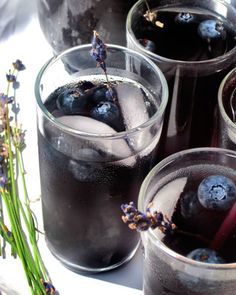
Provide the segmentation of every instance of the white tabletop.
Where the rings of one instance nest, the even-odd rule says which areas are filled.
[[[34,0],[0,0],[0,92],[4,92],[5,75],[10,67],[12,62],[18,59],[22,60],[27,69],[19,74],[20,87],[17,91],[17,96],[20,100],[21,111],[20,112],[20,120],[26,130],[26,141],[27,147],[24,152],[25,166],[27,172],[26,179],[30,197],[33,202],[32,205],[41,225],[41,215],[40,190],[38,164],[36,122],[36,104],[34,94],[34,84],[36,76],[40,68],[52,55],[52,51],[45,39],[41,31],[37,18]],[[113,294],[132,295],[138,295],[142,294],[142,255],[140,250],[130,262],[113,271],[91,276],[85,276],[74,273],[62,266],[52,255],[49,251],[42,236],[40,239],[39,244],[42,256],[54,284],[60,295],[77,294],[96,294],[109,295]],[[19,259],[14,259],[9,256],[5,259],[0,258],[0,294],[17,295],[26,295],[30,294]]]

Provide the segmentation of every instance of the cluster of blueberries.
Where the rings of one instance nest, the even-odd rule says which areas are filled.
[[[100,121],[107,124],[116,130],[117,132],[124,131],[125,127],[122,118],[120,109],[118,103],[116,99],[116,93],[115,84],[108,83],[110,84],[105,83],[95,84],[89,81],[83,81],[78,83],[64,86],[56,90],[55,96],[57,96],[56,105],[57,103],[57,108],[61,111],[63,115],[82,115],[87,116]]]
[[[107,81],[106,83],[95,84],[90,81],[82,81],[76,84],[65,85],[56,90],[54,94],[58,97],[56,102],[57,108],[65,115],[82,115],[87,116],[107,124],[118,132],[124,131],[125,129],[119,106],[117,97],[116,84],[115,82],[112,83],[108,81],[106,65],[105,61],[107,57],[107,50],[106,46],[100,38],[98,33],[94,31],[92,42],[92,48],[89,55],[96,61],[103,71]]]
[[[186,214],[198,214],[198,208],[195,208],[197,203],[209,210],[226,211],[232,207],[236,200],[236,187],[232,180],[222,175],[211,175],[204,178],[200,184],[199,184],[197,192],[190,192],[185,193],[187,202],[188,202],[186,210],[181,213]],[[154,211],[152,214],[149,207],[146,213],[139,212],[132,201],[131,203],[122,205],[121,208],[124,214],[122,218],[125,223],[132,229],[135,229],[139,231],[143,231],[152,228],[159,228],[164,234],[168,235],[173,234],[175,230],[178,230],[178,227],[165,217],[165,219],[161,212]],[[187,257],[197,261],[208,263],[223,263],[225,262],[218,254],[215,250],[207,248],[198,248],[190,252]],[[197,197],[197,202],[191,200],[196,200],[195,197]]]
[[[198,33],[201,38],[208,41],[221,37],[221,38],[225,39],[226,35],[222,22],[215,20],[211,19],[209,20],[205,20],[200,23],[198,27]],[[187,12],[182,12],[177,15],[175,19],[175,23],[183,25],[184,24],[188,24],[194,21],[194,16],[191,14]],[[154,42],[150,40],[146,39],[139,39],[140,44],[147,50],[153,52],[157,51],[156,50],[156,46]]]

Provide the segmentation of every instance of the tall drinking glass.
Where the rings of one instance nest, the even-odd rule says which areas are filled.
[[[130,236],[129,231],[122,222],[120,216],[120,205],[131,199],[137,199],[140,186],[143,179],[155,162],[162,126],[164,113],[167,102],[168,91],[166,80],[157,66],[144,56],[123,47],[108,44],[106,61],[108,84],[101,68],[96,66],[96,62],[89,55],[91,45],[84,45],[69,49],[45,64],[39,73],[36,81],[35,90],[37,102],[39,159],[41,180],[43,218],[47,243],[53,254],[65,265],[72,270],[86,272],[98,272],[112,269],[131,259],[137,249],[139,241],[139,235]],[[117,94],[114,100],[106,96],[111,89]]]
[[[176,224],[177,228],[175,234],[165,235],[158,229],[150,229],[141,233],[144,250],[144,295],[151,295],[184,295],[234,295],[236,286],[236,252],[235,227],[219,250],[214,243],[218,254],[223,260],[208,260],[209,263],[203,261],[208,254],[199,254],[198,261],[193,259],[188,255],[194,251],[204,249],[210,249],[215,236],[228,211],[219,211],[205,208],[197,199],[198,188],[203,180],[213,176],[216,180],[228,178],[236,185],[236,152],[229,150],[217,148],[197,148],[179,152],[164,159],[155,166],[145,179],[140,190],[139,201],[139,210],[145,212],[147,208],[160,211]],[[211,186],[220,193],[220,185]]]
[[[152,0],[139,0],[131,9],[128,14],[126,26],[127,40],[127,46],[148,56],[160,67],[167,79],[170,93],[163,130],[162,143],[162,157],[187,148],[215,145],[212,139],[214,133],[215,112],[217,101],[217,92],[221,81],[234,65],[236,58],[236,11],[234,7],[225,1],[214,0],[210,1]]]

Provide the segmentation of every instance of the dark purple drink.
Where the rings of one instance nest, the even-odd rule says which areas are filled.
[[[163,118],[168,96],[167,84],[163,75],[157,66],[141,55],[124,47],[113,45],[106,46],[106,73],[102,70],[90,56],[91,45],[84,45],[69,49],[51,60],[44,66],[37,77],[36,86],[38,125],[39,155],[42,195],[43,218],[47,242],[53,254],[66,266],[75,271],[94,272],[100,272],[112,269],[130,260],[133,256],[139,244],[139,235],[130,236],[129,231],[124,225],[120,217],[120,206],[131,198],[137,200],[139,188],[143,179],[155,162],[157,157],[157,150],[162,129]]]
[[[42,191],[43,217],[47,241],[50,249],[66,266],[78,271],[96,271],[112,268],[121,264],[132,256],[137,247],[139,239],[138,234],[131,237],[129,231],[120,219],[120,205],[131,199],[137,200],[138,192],[142,181],[150,169],[154,165],[156,149],[160,134],[159,130],[151,143],[142,148],[138,148],[144,138],[136,136],[128,136],[124,138],[118,138],[116,142],[112,142],[112,136],[119,132],[123,132],[134,123],[134,118],[131,113],[135,107],[135,116],[139,117],[137,122],[151,118],[158,109],[152,97],[142,86],[124,80],[110,83],[108,87],[106,82],[90,81],[84,81],[66,85],[55,90],[48,98],[45,103],[47,110],[55,117],[59,124],[63,124],[70,128],[74,128],[86,132],[90,131],[91,136],[96,133],[104,134],[108,133],[112,135],[108,140],[101,137],[89,142],[89,138],[73,135],[69,130],[66,132],[56,128],[49,122],[44,122],[38,133],[39,147],[39,158],[41,175]],[[149,141],[151,134],[156,133],[157,124],[154,129],[144,133],[145,140]],[[114,92],[114,97],[110,96],[109,88]],[[139,111],[137,107],[144,107]]]
[[[125,22],[128,11],[135,2],[135,0],[104,0],[100,1],[88,0],[37,0],[38,16],[41,28],[47,40],[56,54],[68,48],[78,45],[90,43],[92,30],[96,30],[100,32],[102,38],[108,43],[123,45],[124,46],[126,42],[125,37]]]
[[[230,221],[232,225],[226,236],[227,228],[222,226],[235,204],[236,196],[236,175],[235,171],[236,163],[235,152],[228,150],[213,148],[201,148],[187,150],[177,153],[165,159],[155,167],[145,180],[141,189],[139,203],[141,212],[151,202],[151,212],[160,211],[175,224],[174,232],[163,234],[159,228],[151,229],[141,234],[145,250],[144,263],[144,295],[150,295],[184,294],[189,295],[231,295],[235,294],[236,278],[236,254],[235,249],[236,245],[234,219]]]
[[[167,3],[155,1],[148,1],[152,13],[156,14],[155,21],[161,22],[161,27],[143,17],[148,9],[144,1],[139,1],[133,8],[127,21],[128,35],[128,46],[146,54],[160,66],[166,77],[169,85],[170,97],[164,124],[162,140],[162,157],[187,148],[211,146],[214,129],[218,86],[225,75],[234,65],[235,60],[236,30],[232,22],[233,16],[229,7],[222,7],[222,12],[224,8],[231,16],[226,18],[215,12],[216,6],[214,8],[215,0],[210,4],[203,2],[198,6],[192,3],[184,4],[179,1],[167,1]]]

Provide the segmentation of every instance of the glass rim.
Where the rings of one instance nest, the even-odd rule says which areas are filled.
[[[235,74],[236,74],[236,68],[234,68],[224,77],[220,84],[218,92],[218,106],[223,119],[230,128],[236,130],[236,125],[231,119],[228,115],[223,104],[223,94],[224,88],[229,79]]]
[[[154,176],[158,170],[166,166],[171,164],[174,160],[185,155],[191,154],[204,153],[210,152],[213,153],[224,154],[228,156],[233,156],[236,160],[236,151],[231,150],[222,148],[212,147],[202,147],[200,148],[195,148],[183,150],[179,152],[173,154],[160,161],[147,175],[144,180],[141,186],[138,197],[138,208],[141,212],[145,211],[144,205],[145,201],[145,195],[148,187]],[[159,251],[160,250],[168,256],[177,261],[183,263],[190,265],[194,267],[200,267],[205,269],[220,270],[236,269],[236,262],[230,263],[215,264],[211,263],[205,263],[196,261],[178,253],[168,247],[155,235],[153,230],[149,228],[149,229],[143,233],[147,233],[148,237],[152,240],[153,244],[157,246]]]
[[[139,0],[132,6],[127,15],[126,21],[126,25],[127,39],[130,38],[132,42],[136,47],[137,45],[138,50],[146,55],[150,58],[154,60],[156,60],[167,63],[171,65],[175,65],[184,67],[188,68],[194,66],[200,67],[205,66],[207,69],[208,65],[221,63],[228,59],[235,53],[236,53],[236,45],[230,50],[224,54],[214,58],[210,59],[203,60],[197,61],[187,61],[175,59],[168,58],[161,55],[156,54],[146,49],[140,44],[135,36],[131,27],[131,21],[134,10],[138,7],[143,3],[145,3],[145,0]],[[222,1],[215,0],[213,1],[219,2],[223,5],[227,7],[231,6],[227,3],[222,3]]]
[[[165,76],[157,65],[147,57],[140,53],[128,48],[119,45],[111,44],[106,44],[108,50],[111,49],[116,49],[127,52],[131,53],[132,55],[140,58],[150,65],[152,69],[156,72],[160,80],[162,92],[161,98],[162,98],[160,105],[154,115],[146,121],[138,126],[134,128],[120,132],[114,133],[103,133],[101,134],[84,132],[74,128],[65,125],[57,120],[47,109],[41,99],[40,91],[40,87],[41,79],[44,73],[48,68],[59,60],[64,56],[69,53],[81,50],[87,50],[91,49],[91,44],[85,44],[81,45],[75,46],[65,50],[59,54],[52,57],[42,66],[38,73],[36,77],[34,90],[36,98],[37,105],[48,120],[62,130],[68,133],[79,136],[94,139],[104,139],[121,138],[125,136],[141,132],[144,129],[152,125],[159,117],[163,115],[167,105],[169,92],[168,89],[168,85]]]

